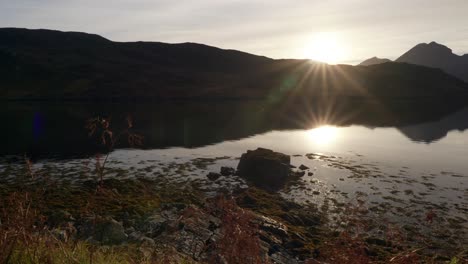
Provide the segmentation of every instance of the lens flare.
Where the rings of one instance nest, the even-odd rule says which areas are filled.
[[[337,139],[338,135],[338,128],[333,126],[325,125],[326,126],[321,126],[307,131],[310,140],[316,144],[321,145],[328,145],[335,141]]]

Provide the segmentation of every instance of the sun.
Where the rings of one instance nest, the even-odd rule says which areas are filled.
[[[307,58],[316,61],[324,62],[330,64],[336,64],[342,62],[345,58],[347,52],[339,35],[335,33],[329,32],[324,32],[320,33],[314,34],[306,44],[304,48],[303,55]]]
[[[328,145],[334,141],[335,141],[338,135],[338,130],[335,126],[324,125],[307,131],[309,137],[315,144],[320,145]]]

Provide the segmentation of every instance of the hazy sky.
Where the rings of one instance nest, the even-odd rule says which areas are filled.
[[[235,49],[276,58],[304,58],[315,37],[322,32],[331,32],[340,48],[345,50],[340,59],[344,63],[355,63],[369,57],[376,56],[394,59],[418,43],[436,41],[450,47],[457,54],[468,53],[468,0],[292,0],[176,0],[0,0],[0,27],[48,28],[69,31],[81,31],[98,34],[115,41],[158,41],[175,43],[180,42],[197,42],[224,48]]]

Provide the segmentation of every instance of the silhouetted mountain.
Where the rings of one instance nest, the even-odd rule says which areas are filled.
[[[403,62],[441,69],[448,73],[468,82],[468,54],[461,56],[454,54],[450,48],[432,41],[430,44],[423,43],[417,45],[401,56],[395,62]]]
[[[384,58],[372,57],[360,63],[359,66],[366,66],[378,64],[389,62],[391,62],[391,60]]]
[[[287,99],[311,96],[352,96],[376,98],[411,98],[453,96],[468,92],[467,84],[439,70],[407,64],[388,63],[364,67],[343,65],[331,66],[306,60],[275,60],[238,51],[221,49],[194,43],[170,44],[154,42],[114,42],[98,36],[84,33],[6,28],[0,30],[0,98],[10,100],[148,100],[180,98],[189,99],[201,98],[205,99],[238,98],[267,98],[272,101],[283,102]]]

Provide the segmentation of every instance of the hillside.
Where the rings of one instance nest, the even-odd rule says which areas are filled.
[[[467,84],[438,70],[412,65],[389,63],[367,67],[342,65],[334,66],[311,62],[307,60],[277,60],[233,50],[226,50],[195,43],[170,44],[155,42],[114,42],[99,36],[85,33],[3,28],[0,32],[0,96],[5,100],[144,100],[177,99],[268,98],[280,101],[286,97],[323,96],[396,97],[422,97],[448,95],[457,95],[468,91]]]

